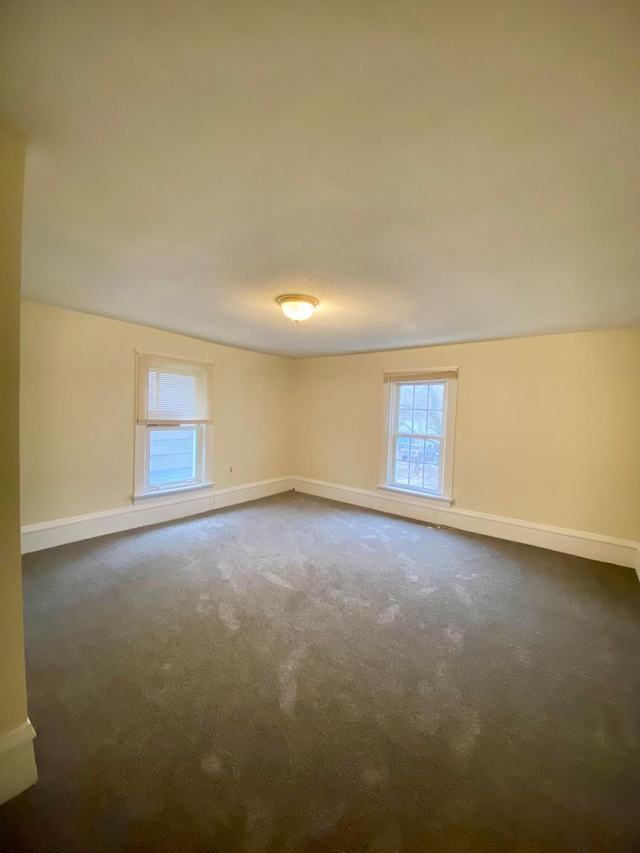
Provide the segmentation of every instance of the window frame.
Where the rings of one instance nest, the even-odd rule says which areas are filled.
[[[194,422],[186,420],[174,423],[148,421],[141,423],[138,411],[136,411],[134,453],[134,483],[133,502],[145,501],[151,498],[160,498],[203,489],[212,490],[214,486],[213,477],[213,422]],[[196,429],[196,477],[187,481],[155,485],[149,484],[151,436],[154,431],[180,430],[181,429]],[[212,405],[212,372],[213,365],[163,354],[136,351],[136,402],[140,396],[140,358],[163,361],[173,366],[174,371],[179,374],[179,366],[206,368],[206,393],[208,410]]]
[[[398,492],[422,499],[453,504],[453,469],[455,442],[455,427],[457,403],[457,378],[442,378],[440,369],[431,371],[407,371],[407,379],[402,379],[400,374],[394,374],[394,380],[385,383],[385,427],[381,471],[381,489]],[[417,434],[409,434],[399,431],[400,397],[400,388],[404,385],[443,385],[442,427],[440,435]],[[440,446],[438,480],[438,491],[396,482],[396,442],[399,437],[405,437],[439,441]]]

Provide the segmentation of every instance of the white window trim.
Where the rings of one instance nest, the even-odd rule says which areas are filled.
[[[135,434],[134,449],[134,489],[132,497],[133,504],[155,500],[160,504],[184,494],[187,499],[190,492],[204,490],[213,492],[215,484],[213,480],[213,423],[196,424],[203,432],[202,442],[198,442],[198,448],[202,456],[198,461],[198,469],[201,473],[201,479],[181,485],[170,484],[165,487],[147,489],[147,477],[149,428],[166,429],[179,428],[179,425],[174,426],[163,424],[143,424],[137,422],[137,411],[134,411]],[[214,365],[167,355],[136,350],[135,354],[136,366],[136,381],[138,381],[138,355],[158,357],[170,362],[202,365],[212,369]],[[136,388],[136,408],[138,396]],[[209,387],[208,394],[213,393]],[[210,398],[209,405],[213,404]]]
[[[395,455],[394,438],[397,407],[396,402],[399,385],[403,384],[401,379],[384,383],[384,428],[382,439],[379,489],[397,493],[399,497],[418,498],[426,503],[433,502],[433,506],[454,505],[453,488],[456,414],[457,408],[457,378],[444,379],[431,377],[441,373],[442,369],[420,371],[406,371],[414,376],[418,374],[422,377],[419,381],[413,378],[407,384],[414,384],[418,381],[439,383],[444,382],[445,388],[443,412],[445,427],[441,442],[441,474],[442,488],[441,492],[431,492],[393,484],[391,480]]]
[[[396,493],[404,496],[417,497],[429,501],[436,502],[440,505],[444,504],[450,507],[454,502],[452,498],[424,491],[420,491],[407,488],[401,486],[381,484],[377,489]]]
[[[196,493],[197,497],[214,496],[215,483],[210,482],[182,487],[166,488],[159,492],[147,492],[133,495],[133,504],[145,503],[149,501],[161,503],[174,503],[176,498],[183,497],[185,500],[190,498],[191,493]]]

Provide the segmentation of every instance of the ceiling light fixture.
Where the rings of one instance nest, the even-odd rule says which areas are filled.
[[[276,301],[280,306],[285,316],[297,323],[307,319],[312,315],[319,301],[314,298],[300,295],[284,295],[278,297]]]

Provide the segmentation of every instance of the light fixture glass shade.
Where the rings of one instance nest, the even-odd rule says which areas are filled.
[[[286,295],[278,297],[277,301],[283,311],[284,315],[295,322],[306,320],[312,315],[318,303],[317,300],[311,297],[296,295]]]

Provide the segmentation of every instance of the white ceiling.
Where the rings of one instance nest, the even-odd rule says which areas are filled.
[[[625,0],[180,0],[3,0],[0,22],[0,109],[24,129],[30,141],[25,193],[23,294],[31,299],[266,351],[298,355],[370,350],[442,342],[640,324],[640,2]],[[282,316],[274,297],[290,291],[309,293],[321,301],[313,320],[297,327]]]

